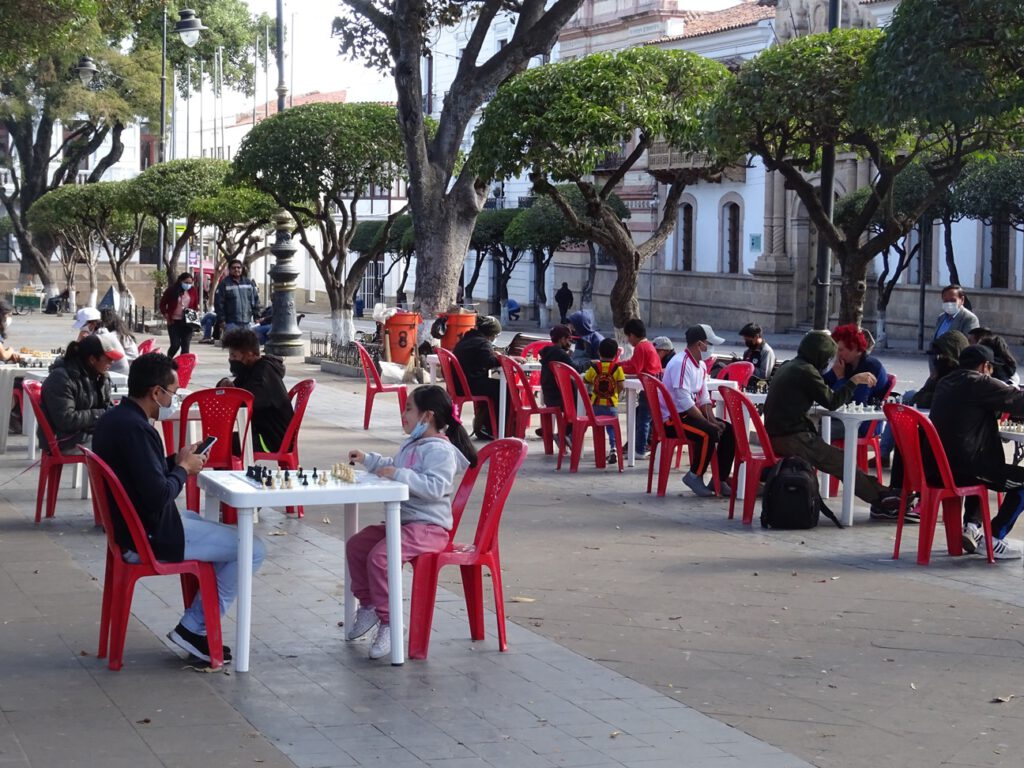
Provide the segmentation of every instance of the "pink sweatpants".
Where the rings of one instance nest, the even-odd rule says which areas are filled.
[[[367,526],[346,541],[346,555],[352,591],[362,606],[373,605],[382,623],[389,623],[387,568],[387,552],[384,524]],[[439,552],[447,546],[450,533],[439,525],[412,522],[401,525],[401,548],[403,564],[422,553]]]

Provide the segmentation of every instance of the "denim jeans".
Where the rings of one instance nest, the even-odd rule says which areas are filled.
[[[635,414],[635,432],[632,438],[634,441],[635,451],[638,456],[645,454],[649,443],[652,418],[651,411],[645,393],[641,392],[638,398]]]
[[[208,520],[191,511],[181,512],[185,538],[184,560],[192,559],[212,563],[215,569],[221,615],[224,615],[237,596],[238,582],[238,536],[236,527]],[[191,606],[187,608],[181,620],[182,625],[187,629],[201,635],[206,634],[201,594],[197,594]],[[261,539],[253,537],[253,571],[258,570],[265,556],[265,546]]]
[[[607,415],[618,416],[618,411],[617,407],[609,405],[594,405],[593,408],[595,415]],[[606,428],[608,439],[608,452],[616,451],[615,432],[611,426]]]

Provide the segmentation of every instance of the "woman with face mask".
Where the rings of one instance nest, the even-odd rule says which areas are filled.
[[[186,314],[199,310],[199,296],[191,273],[186,272],[179,275],[176,281],[165,290],[159,303],[159,310],[166,319],[170,344],[167,354],[172,358],[180,352],[189,353],[194,326],[189,323]]]
[[[442,551],[447,544],[453,523],[451,498],[456,486],[456,475],[476,464],[476,453],[468,434],[455,417],[451,399],[443,388],[435,385],[418,387],[410,393],[403,416],[403,429],[409,436],[393,458],[357,450],[349,451],[349,463],[361,462],[371,473],[408,484],[409,499],[401,503],[401,546],[403,563],[423,553]],[[346,541],[346,558],[353,592],[360,604],[353,626],[348,629],[348,640],[354,640],[378,627],[368,654],[372,660],[391,655],[385,527],[381,524],[368,526]]]

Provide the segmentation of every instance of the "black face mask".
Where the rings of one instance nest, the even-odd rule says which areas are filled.
[[[229,360],[229,369],[231,374],[236,377],[241,375],[248,371],[249,366],[247,366],[242,362],[238,360]]]

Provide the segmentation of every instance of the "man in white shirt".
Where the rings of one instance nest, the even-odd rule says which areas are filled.
[[[706,363],[713,345],[725,343],[708,325],[700,324],[686,330],[686,348],[683,353],[673,356],[664,369],[663,382],[670,393],[682,424],[685,435],[693,450],[690,471],[683,477],[683,481],[697,496],[708,497],[716,493],[702,480],[713,454],[717,454],[720,483],[720,492],[723,497],[732,495],[726,480],[730,477],[735,450],[734,437],[727,423],[716,418],[707,384],[708,374]],[[662,402],[662,415],[669,436],[677,436],[669,421],[670,415]]]

